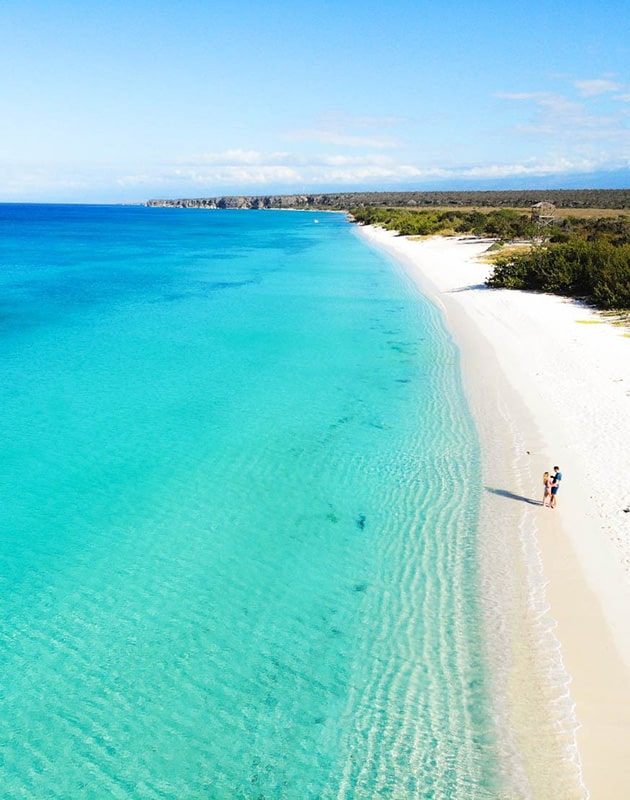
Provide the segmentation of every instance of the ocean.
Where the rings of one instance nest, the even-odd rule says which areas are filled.
[[[458,353],[438,310],[424,299],[397,264],[364,244],[343,214],[269,211],[210,211],[143,207],[0,205],[1,557],[0,781],[2,798],[296,798],[422,798],[474,800],[499,797],[499,773],[483,635],[476,533],[482,484],[479,442],[461,385]]]

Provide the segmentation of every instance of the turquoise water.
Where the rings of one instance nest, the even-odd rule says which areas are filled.
[[[437,311],[420,297],[394,264],[365,245],[342,215],[68,206],[0,206],[1,529],[0,772],[3,798],[487,798],[496,797],[496,770],[481,641],[475,537],[481,480],[477,438],[461,389],[457,353]]]

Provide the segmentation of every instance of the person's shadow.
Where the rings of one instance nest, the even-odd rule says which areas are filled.
[[[540,506],[541,502],[525,496],[519,495],[508,490],[494,488],[486,486],[485,489],[494,494],[508,499],[515,500],[538,506]]]

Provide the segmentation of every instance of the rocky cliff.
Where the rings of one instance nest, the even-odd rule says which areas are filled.
[[[385,192],[368,192],[251,196],[230,196],[207,198],[169,199],[155,199],[147,201],[146,205],[153,207],[203,208],[212,209],[292,209],[347,210],[358,207],[377,206],[410,207],[414,208],[455,206],[531,208],[535,204],[541,202],[553,203],[558,208],[602,208],[622,209],[630,207],[630,190],[626,189],[608,190],[561,190],[481,191]]]

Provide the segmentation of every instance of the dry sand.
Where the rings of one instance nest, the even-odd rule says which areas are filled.
[[[392,255],[424,293],[443,309],[447,324],[460,348],[465,389],[478,427],[482,448],[484,490],[481,510],[480,541],[490,660],[494,667],[497,724],[501,732],[501,752],[511,778],[504,796],[556,800],[591,797],[595,800],[621,800],[630,797],[630,514],[630,448],[630,336],[579,303],[552,296],[486,288],[484,282],[491,268],[479,258],[491,243],[474,239],[436,237],[418,242],[375,227],[357,229],[370,243]],[[541,507],[542,473],[558,464],[564,475],[555,511]]]

